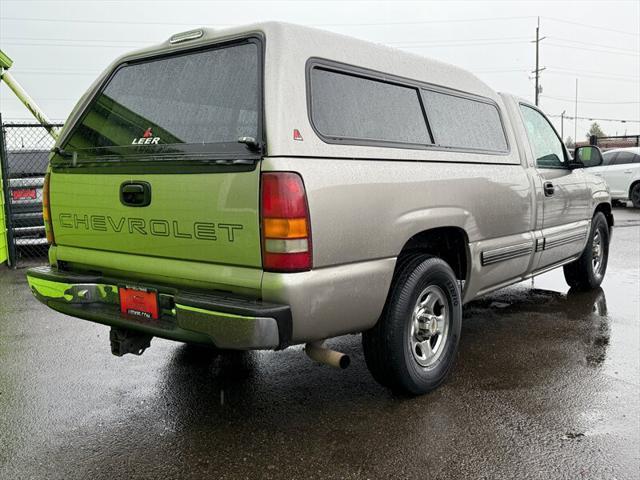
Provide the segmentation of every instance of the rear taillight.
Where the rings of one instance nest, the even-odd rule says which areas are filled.
[[[45,176],[43,188],[42,192],[43,202],[43,218],[44,222],[47,241],[50,245],[55,244],[55,240],[53,230],[51,218],[50,203],[50,190],[49,186],[50,180],[50,173],[47,173]]]
[[[301,178],[298,174],[289,172],[267,172],[262,174],[261,187],[261,212],[263,267],[266,271],[279,272],[296,272],[310,270],[312,266],[312,253],[311,230],[307,200],[304,186]]]

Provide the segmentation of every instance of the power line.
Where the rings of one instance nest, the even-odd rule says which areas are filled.
[[[88,42],[96,43],[123,44],[137,44],[144,40],[136,39],[129,39],[125,40],[113,39],[77,39],[42,37],[3,37],[3,41],[14,42],[29,42],[33,41],[38,42],[59,42],[80,43],[85,44]],[[467,43],[491,41],[514,41],[512,40],[524,41],[528,40],[528,37],[521,37],[495,37],[471,38],[452,40],[444,42],[437,40],[406,40],[387,42],[382,42],[386,45],[425,45],[445,43],[448,44]],[[581,45],[592,46],[617,50],[636,54],[639,50],[625,49],[611,45],[577,41],[554,36],[550,36],[553,40],[564,42],[573,43]],[[150,41],[146,39],[143,41]]]
[[[450,42],[466,42],[489,41],[500,41],[523,40],[528,40],[528,37],[494,37],[492,38],[471,38],[455,40],[451,40]],[[410,44],[423,44],[440,43],[441,41],[410,40],[409,40],[405,41],[401,41],[383,42],[387,45]]]
[[[414,49],[429,48],[452,47],[472,47],[476,46],[497,45],[504,45],[519,44],[528,43],[528,41],[523,41],[496,42],[481,42],[459,43],[450,43],[417,45],[403,46],[393,45],[393,47],[401,49]]]
[[[524,69],[518,69],[496,70],[471,70],[472,73],[477,74],[481,74],[502,73],[527,73],[530,71],[527,69],[522,68]]]
[[[106,39],[77,39],[79,38],[71,39],[60,38],[42,37],[2,37],[4,41],[38,41],[36,42],[49,41],[74,42],[76,43],[97,42],[120,43],[129,43],[140,42],[143,40],[135,39],[124,40]]]
[[[582,103],[594,104],[613,105],[639,104],[640,104],[640,101],[606,101],[586,100],[580,99],[579,102]],[[542,97],[561,101],[565,101],[573,103],[575,99],[566,97],[559,97],[542,94]]]
[[[638,80],[622,78],[614,76],[606,75],[579,73],[581,74],[576,74],[568,72],[561,72],[548,69],[547,74],[562,76],[573,77],[581,77],[592,78],[602,80],[609,80],[622,82],[633,83],[638,83]]]
[[[574,120],[576,119],[580,120],[597,121],[618,122],[623,123],[640,123],[640,120],[619,119],[599,118],[592,117],[572,116],[564,115],[564,119]],[[561,118],[561,115],[547,115],[548,117],[557,118]]]
[[[498,21],[536,18],[532,16],[512,16],[510,17],[494,17],[463,19],[452,19],[417,21],[395,22],[346,23],[333,23],[311,24],[310,26],[324,27],[331,26],[383,26],[406,25],[436,24],[441,23],[469,23]],[[4,17],[4,20],[17,21],[25,21],[55,23],[80,23],[103,24],[121,24],[144,25],[188,26],[200,25],[200,22],[193,22],[189,23],[179,22],[142,22],[123,20],[92,20],[70,19],[35,18],[23,17]],[[208,26],[215,27],[236,26],[239,24],[213,24]]]
[[[582,23],[568,20],[561,19],[554,17],[549,17],[543,16],[542,18],[556,22],[574,25],[594,29],[627,35],[633,36],[640,37],[640,33],[636,32],[631,32],[614,29],[595,25],[587,24]]]
[[[110,44],[106,43],[76,44],[65,43],[47,42],[34,42],[28,43],[8,41],[3,43],[21,47],[39,46],[52,47],[60,46],[63,47],[86,48],[93,48],[97,47],[106,48],[139,48],[146,45],[142,43],[138,44]]]
[[[43,75],[50,76],[50,75],[57,76],[92,76],[97,77],[100,72],[82,72],[78,71],[70,72],[59,72],[54,70],[46,71],[30,71],[14,69],[16,73],[19,74],[39,76]]]
[[[554,36],[550,36],[553,40],[558,41],[577,44],[579,45],[592,46],[603,48],[616,50],[638,54],[639,49],[627,49],[614,46],[596,43],[578,41]]]
[[[70,19],[38,18],[18,17],[3,17],[3,20],[16,21],[44,22],[47,23],[71,23],[94,24],[118,24],[135,25],[139,26],[143,25],[156,26],[160,25],[167,26],[190,26],[192,27],[198,25],[197,23],[159,22],[143,22],[123,20],[92,20]],[[234,26],[233,24],[210,24],[209,27],[221,27]]]
[[[121,47],[135,48],[155,43],[154,42],[128,43],[119,43],[115,44],[111,41],[105,41],[105,43],[97,43],[101,41],[89,41],[94,43],[61,43],[59,39],[58,41],[31,42],[25,43],[22,41],[6,41],[5,43],[20,47],[37,46],[57,46],[81,48],[99,47],[110,48],[123,48]],[[518,44],[529,43],[524,39],[523,41],[487,42],[483,42],[471,41],[467,43],[428,43],[412,45],[406,45],[388,44],[397,48],[410,49],[416,48],[468,46],[472,46]],[[547,45],[562,48],[574,49],[629,56],[640,57],[640,54],[632,53],[628,53],[625,51],[615,51],[595,49],[583,47],[565,45],[547,42]]]
[[[142,46],[151,44],[154,42],[140,43],[124,43],[112,44],[115,42],[97,40],[77,41],[54,39],[47,41],[44,37],[41,41],[27,41],[28,43],[22,40],[11,40],[4,43],[21,47],[34,46],[57,46],[83,48],[92,48],[96,47],[117,48],[125,47],[138,48]],[[488,41],[484,42],[479,40],[471,40],[464,42],[456,41],[452,42],[416,42],[416,44],[406,45],[402,45],[394,43],[383,43],[381,44],[401,49],[451,47],[456,47],[512,44],[523,43],[527,43],[527,40],[515,41]],[[61,41],[70,43],[59,43]]]
[[[509,17],[492,17],[463,19],[449,19],[435,20],[419,21],[397,22],[383,22],[361,23],[335,23],[313,24],[311,25],[320,27],[325,26],[382,26],[405,25],[435,24],[448,23],[465,23],[486,22],[510,20],[518,20],[536,18],[533,16],[511,16]]]
[[[417,21],[399,22],[372,22],[350,23],[331,23],[311,24],[311,26],[380,26],[411,25],[449,23],[469,23],[532,19],[537,17],[529,15],[529,16],[491,17],[466,19],[450,19]],[[30,17],[4,17],[3,20],[14,21],[26,21],[35,22],[58,23],[110,24],[153,25],[180,26],[189,26],[200,25],[200,22],[143,22],[123,20],[103,20],[69,19],[36,18]],[[542,16],[542,18],[556,22],[564,23],[603,31],[607,31],[620,34],[640,37],[639,33],[624,31],[601,26],[588,24],[551,17]],[[238,24],[210,24],[211,27],[220,27],[235,26]]]
[[[547,45],[557,47],[571,49],[590,51],[601,53],[605,53],[612,54],[629,56],[640,57],[640,54],[636,53],[629,53],[617,51],[606,50],[583,47],[564,45],[553,43],[548,42]]]
[[[624,78],[640,80],[640,75],[611,75],[596,71],[588,70],[583,70],[569,69],[562,67],[553,66],[549,65],[547,68],[554,70],[572,73],[577,73],[597,75],[604,75],[619,78]]]

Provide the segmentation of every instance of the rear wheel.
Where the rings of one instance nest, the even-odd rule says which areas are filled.
[[[640,182],[638,182],[631,188],[630,195],[630,199],[632,202],[634,207],[636,208],[640,208]]]
[[[581,256],[573,262],[564,266],[564,276],[569,286],[581,290],[596,289],[601,283],[605,274],[608,261],[609,241],[609,231],[607,222],[603,213],[597,212],[593,218],[590,232],[587,244]]]
[[[449,265],[440,258],[421,255],[401,260],[387,303],[380,319],[374,328],[363,333],[363,348],[367,365],[374,378],[383,385],[395,391],[416,395],[423,394],[436,388],[444,381],[453,364],[460,335],[462,314],[460,292],[455,275]]]

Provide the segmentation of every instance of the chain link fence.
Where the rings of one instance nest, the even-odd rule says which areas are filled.
[[[29,123],[2,123],[1,141],[2,171],[4,187],[7,233],[9,247],[10,265],[15,267],[21,264],[45,263],[48,249],[42,213],[42,205],[44,178],[47,169],[49,153],[55,142],[41,124]]]
[[[589,144],[599,146],[603,150],[619,148],[640,147],[640,135],[625,135],[623,136],[591,136],[589,139]]]

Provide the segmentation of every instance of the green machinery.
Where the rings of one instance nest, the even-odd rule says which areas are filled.
[[[51,121],[47,117],[27,93],[13,77],[9,71],[13,63],[12,59],[0,49],[0,79],[13,91],[16,96],[42,125],[54,139],[57,139],[59,133],[56,128],[51,125]],[[5,205],[8,201],[4,192],[2,180],[2,165],[0,161],[0,265],[8,260],[8,248]]]

